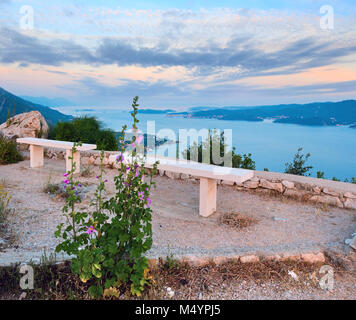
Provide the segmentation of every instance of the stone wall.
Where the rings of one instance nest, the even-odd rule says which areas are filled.
[[[333,181],[273,172],[267,172],[255,171],[255,175],[252,179],[240,184],[236,184],[228,181],[220,180],[218,184],[231,186],[236,188],[241,191],[253,192],[285,197],[304,202],[309,202],[356,210],[356,185],[354,184]],[[100,164],[100,151],[89,151],[85,152],[81,152],[81,163],[83,166]],[[159,170],[159,176],[166,176],[171,179],[179,179],[189,181],[195,183],[199,183],[199,178],[192,175],[175,173],[167,171]],[[64,159],[65,151],[48,148],[44,150],[47,157],[52,158]],[[117,152],[105,152],[104,164],[113,168],[119,168],[119,164],[109,160],[110,155],[117,154]]]

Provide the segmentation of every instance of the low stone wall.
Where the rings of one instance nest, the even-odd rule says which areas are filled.
[[[255,175],[252,179],[240,184],[236,184],[225,180],[218,181],[218,184],[229,185],[236,188],[241,191],[245,191],[252,192],[283,196],[304,202],[309,202],[356,210],[356,185],[354,184],[307,177],[298,176],[287,174],[272,172],[255,171]],[[83,166],[90,165],[100,165],[100,151],[93,151],[81,152],[81,162]],[[167,171],[159,170],[159,176],[166,176],[171,179],[179,179],[189,181],[195,183],[199,183],[199,178],[192,175],[175,173]],[[61,151],[57,149],[48,148],[44,150],[47,157],[52,158],[64,159],[65,151]],[[104,164],[113,168],[120,168],[118,164],[109,160],[110,155],[117,154],[117,152],[105,152]]]

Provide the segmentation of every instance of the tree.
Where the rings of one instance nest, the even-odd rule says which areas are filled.
[[[183,157],[188,160],[191,160],[191,155],[193,152],[193,148],[197,148],[198,158],[198,162],[203,162],[203,151],[205,152],[209,146],[208,144],[210,141],[210,164],[216,165],[213,159],[213,141],[216,142],[220,139],[220,155],[222,158],[224,155],[224,146],[225,142],[223,133],[220,134],[220,136],[214,132],[213,133],[209,132],[209,136],[206,141],[200,142],[198,146],[195,141],[192,146],[189,146],[186,150],[182,152]],[[255,170],[255,161],[253,161],[251,153],[247,154],[238,154],[234,151],[237,150],[234,147],[227,153],[231,154],[232,160],[232,168],[242,168],[246,169]],[[224,161],[223,163],[217,165],[222,166],[224,166]]]
[[[95,117],[91,117],[83,116],[85,117],[76,118],[70,122],[58,122],[51,130],[50,134],[50,138],[58,140],[87,143],[96,144],[98,149],[110,151],[114,151],[118,150],[118,143],[115,134],[115,132],[109,129],[103,129],[101,124]]]
[[[311,156],[308,152],[305,156],[301,153],[303,149],[304,148],[299,148],[297,153],[295,155],[292,163],[286,163],[286,166],[285,173],[303,176],[310,176],[309,170],[310,171],[313,167],[311,166],[305,166],[305,164]]]

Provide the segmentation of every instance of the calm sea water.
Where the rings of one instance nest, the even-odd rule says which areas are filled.
[[[284,172],[286,162],[291,162],[299,146],[303,148],[303,153],[311,152],[308,164],[313,166],[312,176],[316,176],[316,171],[324,171],[327,178],[336,177],[343,180],[347,178],[356,177],[356,130],[345,127],[310,127],[295,125],[265,122],[226,121],[210,119],[197,119],[173,118],[162,115],[139,114],[139,129],[146,133],[146,121],[155,121],[156,132],[162,129],[172,129],[178,134],[179,129],[228,129],[232,129],[233,137],[233,145],[238,153],[251,153],[253,159],[256,163],[256,170],[262,170],[267,167],[270,171]],[[130,127],[132,119],[128,111],[114,110],[78,111],[78,108],[65,107],[56,109],[64,113],[75,115],[89,115],[96,116],[107,127],[120,132],[125,123]],[[158,153],[163,153],[167,147],[161,147]]]

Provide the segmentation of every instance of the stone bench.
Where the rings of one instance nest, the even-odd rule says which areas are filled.
[[[216,212],[217,188],[217,181],[220,180],[235,182],[240,184],[254,177],[254,171],[250,170],[225,167],[217,166],[179,159],[173,159],[156,156],[147,156],[144,160],[144,166],[147,168],[152,168],[155,162],[159,161],[158,169],[178,173],[192,175],[200,178],[200,195],[199,212],[202,217],[207,217]],[[129,163],[130,155],[124,154],[125,162]],[[116,160],[116,155],[114,155],[109,157],[111,162]]]
[[[20,138],[16,140],[17,143],[30,145],[30,167],[35,168],[42,167],[44,163],[44,152],[43,148],[46,147],[64,149],[66,150],[66,172],[71,171],[71,159],[68,158],[73,156],[73,159],[76,165],[75,173],[80,173],[80,151],[84,151],[93,150],[97,148],[97,146],[93,144],[82,144],[82,146],[76,146],[77,151],[72,155],[72,150],[74,143],[72,142],[52,140],[46,139],[32,138],[28,138]]]

